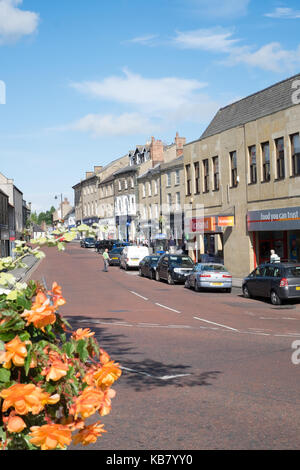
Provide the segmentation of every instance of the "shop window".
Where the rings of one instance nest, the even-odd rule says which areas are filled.
[[[214,186],[213,187],[214,191],[220,190],[219,189],[219,160],[218,156],[212,158],[213,164],[213,182]]]
[[[295,176],[299,176],[300,174],[300,142],[299,133],[290,136],[291,142],[292,165],[292,175]]]
[[[263,176],[263,182],[267,182],[270,181],[270,153],[269,142],[267,142],[262,144],[261,143],[262,152]]]
[[[205,193],[209,191],[209,163],[208,159],[204,159],[206,160],[203,160],[203,192]]]
[[[191,165],[189,164],[185,166],[186,170],[186,195],[189,196],[191,195]]]
[[[199,194],[200,192],[200,171],[199,162],[195,162],[194,165],[195,184],[195,194]]]
[[[277,179],[284,179],[285,177],[285,167],[284,148],[284,138],[280,138],[275,140],[276,152],[276,161],[277,175]]]
[[[231,178],[231,186],[232,188],[237,187],[237,182],[238,184],[237,177],[237,155],[236,151],[232,151],[234,152],[230,152],[230,160]]]
[[[254,145],[249,147],[249,154],[250,174],[250,184],[254,184],[257,183],[257,172],[256,153],[256,145]]]

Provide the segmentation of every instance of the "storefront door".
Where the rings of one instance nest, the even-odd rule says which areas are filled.
[[[275,249],[275,253],[279,256],[281,260],[287,259],[287,232],[283,231],[273,231],[275,232],[269,231],[271,232],[259,232],[259,263],[270,262],[270,251]]]

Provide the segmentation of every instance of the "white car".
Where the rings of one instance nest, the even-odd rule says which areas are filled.
[[[122,269],[128,270],[128,268],[139,268],[139,264],[141,260],[145,257],[150,255],[150,251],[148,247],[142,246],[138,246],[132,245],[134,246],[126,246],[123,250],[122,254],[120,258],[120,268]]]

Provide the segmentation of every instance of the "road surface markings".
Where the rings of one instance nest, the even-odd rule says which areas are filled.
[[[178,314],[182,313],[179,311],[164,305],[159,303],[156,303],[154,304],[165,309],[172,311],[176,313],[180,313]]]
[[[143,298],[141,299],[148,301],[149,299],[133,291],[130,291],[131,293],[139,297],[139,298]]]
[[[226,328],[233,331],[238,331],[237,329],[224,325],[220,324],[210,321],[196,317],[193,317],[194,319],[208,323],[225,328]]]
[[[185,374],[169,375],[161,376],[163,377],[155,376],[153,375],[148,373],[139,371],[134,369],[127,368],[123,366],[120,366],[121,369],[127,371],[132,372],[143,375],[160,380],[168,380],[181,377],[189,376],[192,374]]]

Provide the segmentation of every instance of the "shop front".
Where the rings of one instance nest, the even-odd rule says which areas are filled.
[[[189,250],[193,256],[195,262],[215,261],[224,263],[224,233],[227,228],[234,226],[234,215],[223,216],[215,215],[213,216],[195,218],[191,218],[189,222],[188,238],[189,246]]]
[[[275,249],[275,253],[279,256],[282,261],[286,261],[291,260],[296,261],[300,261],[300,206],[296,207],[291,207],[266,210],[250,211],[247,215],[247,221],[248,231],[252,233],[255,263],[254,265],[270,261],[270,251]]]

